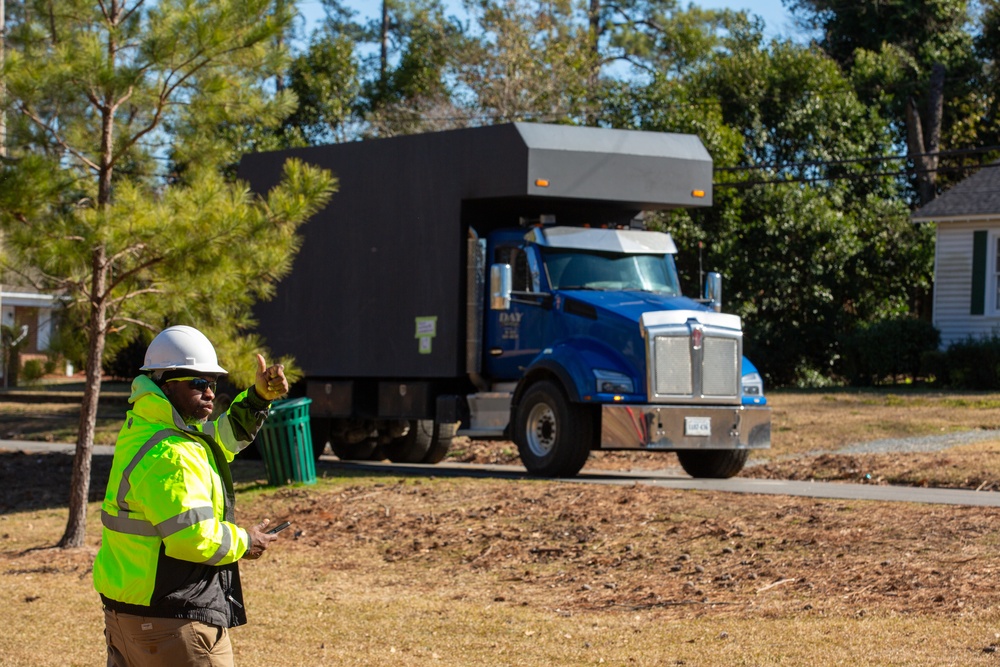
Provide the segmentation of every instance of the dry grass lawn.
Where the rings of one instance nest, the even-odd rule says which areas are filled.
[[[994,664],[1000,626],[997,510],[812,500],[500,480],[417,479],[327,478],[312,487],[244,490],[239,497],[243,522],[263,515],[294,520],[295,526],[264,559],[242,565],[251,624],[233,631],[239,665],[456,665],[948,665]],[[94,506],[87,549],[64,551],[42,548],[58,539],[66,515],[62,509],[36,509],[0,516],[0,578],[8,600],[8,631],[0,635],[4,666],[102,664],[100,607],[90,587],[90,564],[100,536]]]
[[[408,478],[351,473],[321,461],[317,485],[266,488],[263,465],[255,461],[236,462],[240,519],[244,523],[266,516],[295,522],[265,558],[242,566],[251,624],[232,633],[239,667],[322,665],[658,665],[993,665],[1000,657],[1000,509],[822,500],[502,479]],[[6,632],[0,633],[0,664],[25,667],[103,664],[102,616],[90,582],[90,564],[99,542],[98,507],[91,504],[87,548],[68,551],[51,549],[63,531],[70,456],[0,453],[0,584],[6,596]],[[873,392],[787,393],[773,395],[775,448],[759,474],[851,480],[874,472],[873,481],[994,489],[1000,443],[986,442],[924,454],[868,455],[816,454],[861,441],[975,428],[1000,429],[1000,396]],[[595,456],[590,466],[649,467],[643,456]],[[92,498],[102,495],[110,457],[96,457]],[[468,442],[460,456],[509,457],[509,443],[476,451]],[[676,462],[662,455],[655,460],[661,468]]]
[[[847,390],[802,392],[780,391],[768,396],[772,410],[772,457],[833,450],[851,444],[882,439],[941,434],[975,429],[1000,430],[1000,394],[909,391],[904,390],[852,391]]]

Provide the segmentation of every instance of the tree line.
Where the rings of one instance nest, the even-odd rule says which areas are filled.
[[[784,0],[799,29],[789,37],[769,38],[763,20],[749,12],[707,9],[673,0],[575,1],[467,0],[459,17],[439,0],[383,0],[381,14],[362,21],[338,0],[323,0],[324,21],[301,41],[277,87],[295,97],[300,106],[272,130],[246,137],[246,150],[303,145],[515,121],[537,121],[698,134],[715,160],[715,203],[711,210],[655,216],[650,223],[673,234],[681,250],[677,259],[688,294],[698,292],[701,269],[719,270],[726,277],[726,308],[745,318],[748,351],[773,386],[836,380],[847,376],[844,345],[861,329],[889,319],[929,318],[933,263],[933,228],[909,222],[910,213],[1000,154],[997,108],[1000,2],[971,3],[957,0]]]
[[[701,265],[725,274],[727,310],[744,317],[749,354],[775,386],[838,376],[843,340],[858,328],[891,318],[927,316],[932,275],[933,231],[908,221],[911,211],[998,154],[1000,0],[786,0],[802,31],[791,38],[768,38],[761,18],[746,12],[708,10],[671,0],[467,0],[458,16],[441,0],[384,0],[376,18],[358,17],[338,0],[322,0],[323,20],[308,32],[294,0],[59,0],[1,0],[5,24],[0,25],[0,278],[66,297],[62,348],[86,363],[86,385],[65,546],[81,544],[102,365],[130,343],[144,341],[167,322],[183,321],[205,330],[226,359],[249,359],[266,344],[255,336],[251,305],[272,295],[298,247],[297,228],[336,192],[335,176],[304,164],[290,162],[281,185],[262,199],[235,179],[235,165],[248,152],[516,121],[535,121],[697,134],[716,163],[715,204],[712,209],[656,215],[647,222],[674,234],[687,293],[697,292]],[[237,383],[253,376],[251,367],[233,372]]]

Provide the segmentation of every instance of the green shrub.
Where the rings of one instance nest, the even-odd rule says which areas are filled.
[[[45,372],[43,363],[37,359],[30,359],[25,361],[21,369],[20,375],[26,382],[31,383],[35,382],[42,378]]]
[[[952,388],[978,390],[993,390],[1000,389],[1000,335],[995,333],[987,337],[975,338],[971,337],[953,344],[946,350],[944,362],[946,367],[944,384]]]
[[[921,375],[933,384],[947,386],[950,384],[950,371],[947,353],[940,350],[929,350],[924,353],[921,358]]]
[[[841,371],[853,385],[866,386],[916,379],[921,376],[923,360],[926,354],[937,349],[940,343],[940,332],[929,322],[911,317],[899,317],[861,325],[841,340]]]

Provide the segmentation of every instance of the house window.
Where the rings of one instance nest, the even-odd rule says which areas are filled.
[[[988,283],[995,272],[987,265],[991,263],[990,242],[989,233],[985,230],[978,230],[973,232],[972,273],[970,308],[970,315],[984,315],[991,291]]]
[[[983,231],[973,232],[973,279],[970,309],[970,315],[1000,315],[1000,231]]]
[[[992,300],[992,306],[994,313],[1000,313],[1000,234],[994,234],[991,240],[992,254],[992,263],[990,277],[990,281]]]

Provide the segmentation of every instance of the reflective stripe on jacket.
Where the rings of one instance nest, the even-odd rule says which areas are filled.
[[[268,405],[252,388],[238,395],[227,412],[214,422],[187,426],[157,385],[147,376],[136,377],[132,384],[131,407],[117,439],[112,468],[102,510],[102,544],[96,556],[93,571],[94,586],[108,607],[122,612],[157,617],[188,618],[227,628],[246,623],[237,563],[249,547],[248,534],[234,523],[234,495],[229,462],[250,443],[266,417]]]

